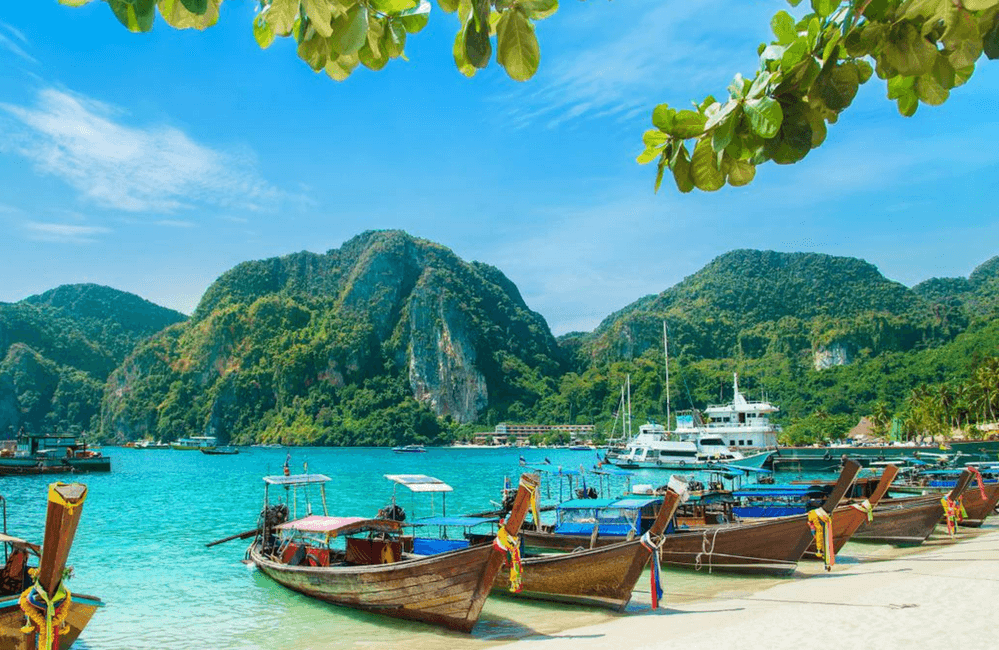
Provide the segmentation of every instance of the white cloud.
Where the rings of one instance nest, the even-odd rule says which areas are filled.
[[[178,228],[191,228],[196,227],[197,224],[193,223],[195,222],[180,220],[159,220],[155,222],[155,225],[167,227]]]
[[[38,241],[60,243],[84,244],[96,242],[98,235],[110,233],[110,229],[98,226],[86,226],[67,224],[35,222],[26,222],[23,226],[28,238]]]
[[[32,160],[40,172],[59,177],[80,192],[85,200],[97,206],[131,212],[171,213],[197,207],[212,206],[230,209],[260,210],[274,205],[279,198],[289,198],[260,177],[251,156],[222,152],[197,143],[182,131],[168,126],[141,128],[122,124],[120,111],[90,99],[51,88],[40,91],[37,104],[31,107],[0,103],[0,109],[11,115],[23,125],[20,129],[0,121],[0,136],[11,140],[8,149]]]
[[[22,45],[28,46],[28,40],[20,30],[0,20],[0,49],[6,50],[23,59],[32,63],[38,63],[38,61],[25,50]]]
[[[557,27],[566,40],[561,48],[552,47],[553,59],[543,61],[538,77],[528,86],[503,99],[513,107],[509,116],[518,127],[543,121],[551,128],[570,120],[616,117],[625,121],[650,112],[656,102],[683,103],[713,92],[718,97],[742,63],[753,66],[744,75],[756,71],[755,43],[768,36],[769,15],[781,8],[779,2],[755,2],[733,7],[731,2],[716,0],[682,3],[651,0],[606,8],[589,4]]]

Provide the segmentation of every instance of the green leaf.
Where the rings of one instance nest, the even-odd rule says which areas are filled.
[[[383,14],[394,14],[416,8],[419,4],[419,0],[368,0],[371,8]]]
[[[956,73],[954,68],[946,56],[938,56],[933,67],[932,74],[936,81],[942,88],[947,89],[954,88],[956,81]]]
[[[663,153],[657,166],[657,172],[654,185],[654,192],[658,194],[667,164],[667,159],[666,152]]]
[[[418,33],[427,25],[431,8],[430,3],[426,0],[420,0],[420,4],[415,8],[405,12],[401,12],[399,16],[402,24],[408,33]]]
[[[131,32],[147,32],[152,29],[155,16],[155,0],[134,0],[130,2],[123,0],[108,0],[108,4],[117,18]]]
[[[368,11],[364,5],[359,4],[350,8],[344,15],[335,17],[331,24],[332,35],[330,39],[330,44],[333,52],[340,56],[358,52],[364,45],[367,39],[368,25]]]
[[[818,109],[813,109],[805,113],[812,131],[811,143],[811,147],[815,148],[821,145],[824,141],[827,135],[827,129],[825,120],[822,115],[822,110]]]
[[[465,30],[459,30],[456,35],[455,42],[453,48],[453,55],[455,63],[460,73],[467,77],[472,78],[478,69],[470,63],[467,58],[464,41],[464,36]]]
[[[778,44],[785,45],[790,43],[797,38],[797,32],[794,19],[786,11],[781,11],[774,15],[770,23],[772,31],[777,39]]]
[[[731,99],[739,99],[743,98],[748,90],[751,86],[751,82],[744,79],[740,73],[737,73],[728,87]]]
[[[518,81],[525,81],[531,78],[537,71],[540,61],[540,52],[533,26],[526,16],[514,8],[504,13],[497,26],[497,61],[504,67],[511,78]]]
[[[324,68],[331,57],[330,39],[322,37],[318,31],[311,31],[311,37],[303,40],[298,44],[297,51],[298,56],[310,66],[314,71],[318,71]]]
[[[264,13],[259,13],[253,22],[253,31],[254,37],[258,44],[263,49],[268,48],[272,43],[275,37],[274,29],[266,22]]]
[[[763,150],[768,157],[778,164],[791,164],[804,158],[811,149],[812,137],[812,129],[806,113],[807,108],[802,102],[785,107],[784,114],[780,131],[774,138],[763,140]]]
[[[744,186],[750,183],[754,179],[756,171],[756,166],[747,161],[735,160],[731,160],[728,171],[727,180],[730,186]]]
[[[330,0],[301,0],[302,7],[309,18],[313,27],[319,34],[325,38],[329,38],[333,33],[331,22],[333,15],[333,10]]]
[[[180,0],[159,0],[157,4],[160,14],[169,25],[177,29],[192,29],[205,30],[218,22],[221,0],[209,0],[205,10],[201,15],[190,12]]]
[[[884,49],[884,56],[889,64],[900,74],[908,76],[918,76],[930,71],[938,51],[935,45],[927,40],[909,22],[904,22],[891,29],[888,40]]]
[[[347,79],[353,71],[359,64],[359,59],[357,55],[345,55],[340,57],[335,60],[328,61],[324,69],[328,76],[337,81],[343,81]]]
[[[983,50],[988,59],[993,60],[999,59],[999,19],[996,19],[990,30],[983,35]]]
[[[459,0],[437,0],[440,7],[444,11],[448,13],[454,13],[458,9],[460,2]]]
[[[871,77],[873,74],[873,68],[867,61],[861,60],[855,60],[854,63],[856,65],[858,74],[858,82],[862,84],[866,83]]]
[[[981,55],[983,50],[983,42],[977,22],[969,12],[955,8],[953,20],[949,24],[941,39],[948,53],[948,57],[954,68],[961,68],[974,64]]]
[[[675,109],[670,108],[667,104],[660,104],[653,110],[652,121],[653,125],[665,133],[672,134],[675,127],[676,113]]]
[[[208,0],[181,0],[182,3],[189,12],[196,15],[201,15],[205,14],[209,7],[209,3]]]
[[[534,20],[540,20],[555,14],[559,7],[558,0],[518,0],[517,5],[527,13],[528,17]]]
[[[828,16],[836,10],[839,4],[839,0],[811,0],[811,5],[813,10],[817,14],[822,17]]]
[[[691,178],[698,189],[709,192],[718,190],[725,185],[725,176],[717,164],[715,153],[710,143],[706,138],[702,138],[696,144],[691,161]]]
[[[925,103],[934,106],[943,104],[949,96],[949,90],[940,84],[933,74],[926,74],[916,79],[915,86],[915,92],[919,99]]]
[[[659,157],[661,157],[662,153],[661,149],[653,147],[647,147],[636,159],[637,164],[646,164]]]
[[[837,112],[841,111],[850,105],[858,92],[859,84],[859,75],[856,67],[851,61],[840,65],[835,65],[825,68],[812,87],[808,97],[818,97],[830,109]]]
[[[684,110],[676,113],[672,130],[667,132],[674,136],[682,139],[686,139],[699,136],[703,133],[707,118],[699,112],[688,110]]]
[[[967,82],[974,72],[975,66],[971,65],[966,67],[955,70],[955,82],[953,87],[958,87]]]
[[[407,33],[401,22],[396,17],[389,21],[388,28],[385,35],[385,48],[388,54],[392,58],[403,57]]]
[[[71,7],[80,7],[93,1],[94,0],[59,0],[60,4]]]
[[[694,188],[694,184],[689,156],[685,145],[681,144],[675,154],[670,166],[678,189],[683,193],[690,193]]]
[[[897,102],[899,111],[903,116],[910,117],[915,114],[918,107],[918,97],[914,92],[898,98]]]
[[[780,61],[781,68],[786,71],[793,67],[803,60],[808,53],[807,46],[805,39],[797,39],[785,51]]]
[[[481,24],[481,32],[477,26],[477,22],[474,17],[470,17],[465,26],[464,32],[464,42],[466,58],[471,65],[481,69],[487,67],[492,55],[492,49],[489,36],[489,28],[488,23]]]
[[[722,121],[717,126],[712,134],[711,146],[716,152],[724,150],[730,145],[735,133],[735,127],[738,123],[741,115],[738,109],[740,105],[736,104],[736,110],[734,110]]]
[[[769,97],[745,101],[744,110],[753,132],[765,139],[773,138],[778,132],[781,127],[783,119],[783,113],[780,103]]]
[[[276,35],[285,36],[291,34],[299,8],[299,0],[275,0],[259,15],[263,16]]]
[[[746,95],[747,98],[756,99],[765,95],[776,75],[772,72],[765,72],[761,71],[753,81]]]
[[[970,11],[978,11],[997,6],[999,6],[999,0],[962,0],[963,7]]]

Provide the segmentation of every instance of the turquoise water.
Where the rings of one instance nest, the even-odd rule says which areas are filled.
[[[357,448],[251,449],[234,456],[212,456],[190,451],[152,451],[111,448],[112,473],[57,477],[87,483],[89,492],[69,562],[76,570],[68,585],[72,591],[101,597],[108,605],[97,612],[76,646],[82,650],[122,650],[211,648],[221,650],[320,650],[380,646],[434,650],[490,644],[597,622],[619,615],[587,608],[491,597],[471,637],[330,605],[288,591],[241,562],[249,541],[237,540],[208,549],[204,544],[254,527],[262,503],[264,475],[279,474],[290,450],[292,473],[299,473],[307,461],[309,471],[328,475],[327,498],[331,515],[373,516],[391,500],[393,487],[384,474],[421,473],[438,477],[456,488],[447,497],[447,513],[456,514],[487,510],[498,500],[505,476],[516,482],[521,454],[531,464],[550,459],[555,466],[590,468],[597,459],[596,453],[546,449],[463,449],[431,448],[424,454],[397,454],[388,449]],[[44,526],[46,490],[53,477],[0,477],[0,492],[6,499],[9,532],[40,543]],[[667,595],[690,600],[720,592],[764,586],[758,579],[677,574],[667,578]],[[398,500],[410,517],[431,515],[429,500],[399,488]],[[648,615],[648,582],[643,578],[626,615]],[[669,472],[649,470],[634,472],[632,483],[665,484]],[[541,489],[543,502],[559,500],[559,484],[547,483]]]

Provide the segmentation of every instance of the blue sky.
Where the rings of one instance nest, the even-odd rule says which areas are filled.
[[[0,301],[15,301],[65,283],[95,281],[190,314],[213,279],[240,262],[306,250],[323,253],[366,229],[398,228],[449,247],[463,258],[496,265],[517,284],[529,306],[545,317],[556,334],[594,328],[603,317],[643,296],[667,289],[723,253],[738,248],[817,252],[862,258],[878,266],[885,276],[910,286],[930,277],[962,277],[999,252],[999,214],[993,206],[999,189],[999,65],[983,60],[971,80],[940,107],[921,106],[914,118],[902,118],[885,96],[884,82],[872,78],[817,151],[795,166],[762,165],[751,186],[681,196],[669,182],[653,195],[654,167],[635,164],[653,107],[662,101],[681,107],[710,93],[721,98],[734,73],[753,74],[757,44],[770,38],[769,17],[787,4],[780,0],[703,0],[685,3],[656,0],[565,0],[555,16],[539,23],[542,69],[529,83],[514,82],[494,63],[471,80],[458,74],[450,54],[458,19],[435,8],[427,28],[407,41],[407,61],[395,60],[379,73],[361,68],[343,84],[314,73],[296,57],[289,38],[261,51],[252,37],[253,1],[226,0],[220,22],[205,32],[176,31],[158,18],[153,33],[136,35],[121,27],[104,1],[69,9],[52,0],[0,3]]]

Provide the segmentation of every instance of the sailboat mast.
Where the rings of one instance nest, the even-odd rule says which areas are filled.
[[[631,405],[630,380],[630,374],[626,375],[627,399],[627,422],[628,440],[630,444],[632,437]]]
[[[670,385],[669,378],[668,355],[668,341],[666,321],[664,319],[663,324],[664,354],[665,360],[666,403],[666,421],[665,425],[668,431],[670,425]]]

